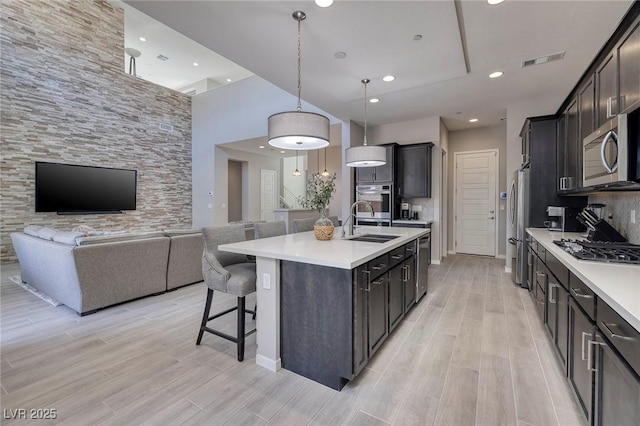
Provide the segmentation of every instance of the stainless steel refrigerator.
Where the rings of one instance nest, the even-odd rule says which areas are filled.
[[[515,246],[515,258],[512,259],[512,278],[513,282],[522,287],[527,287],[527,270],[528,266],[526,257],[527,251],[527,239],[525,230],[529,223],[529,203],[530,199],[529,194],[530,190],[529,186],[530,174],[529,168],[514,171],[513,179],[509,196],[509,218],[512,230],[512,236],[508,241]]]

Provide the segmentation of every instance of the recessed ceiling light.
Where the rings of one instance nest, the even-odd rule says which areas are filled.
[[[372,103],[378,103],[380,100],[377,98],[370,98],[369,102]]]
[[[140,37],[139,40],[143,42],[146,42],[146,38],[142,37]]]
[[[388,75],[383,77],[383,81],[387,82],[391,82],[391,81],[395,80],[395,76],[391,75]]]
[[[488,4],[493,5],[495,5],[503,2],[505,0],[487,0]]]
[[[422,35],[418,34],[417,34],[413,36],[413,40],[416,41],[420,41],[423,37]]]
[[[478,122],[478,119],[477,118],[473,118],[468,121],[472,123]]]
[[[332,5],[333,4],[333,0],[315,0],[315,4],[320,7],[328,7]]]
[[[347,56],[345,52],[339,51],[333,54],[336,59],[343,59]]]
[[[197,62],[193,62],[193,66],[196,66],[197,68],[198,64]]]
[[[489,73],[489,78],[496,78],[501,77],[504,73],[501,71],[497,71],[490,74]]]
[[[264,149],[266,147],[264,145],[260,145],[259,147],[260,149]]]
[[[226,80],[227,82],[231,82],[233,80],[231,78],[227,78]]]
[[[282,154],[286,153],[286,151],[282,150],[279,152]]]

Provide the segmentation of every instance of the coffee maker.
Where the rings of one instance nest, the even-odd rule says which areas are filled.
[[[564,207],[548,206],[547,209],[548,221],[545,221],[545,224],[550,231],[557,231],[570,232],[583,231],[584,227],[580,223],[577,218],[578,213],[578,209],[569,207]]]
[[[405,220],[410,219],[411,213],[411,204],[407,203],[401,203],[401,219]]]

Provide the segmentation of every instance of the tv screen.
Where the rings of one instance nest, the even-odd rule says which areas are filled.
[[[137,170],[132,170],[41,162],[35,162],[35,212],[82,213],[118,212],[122,210],[136,210],[136,194]]]

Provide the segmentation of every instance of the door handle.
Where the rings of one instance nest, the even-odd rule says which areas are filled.
[[[609,337],[617,338],[623,340],[632,341],[636,340],[635,338],[616,333],[615,333],[611,330],[610,326],[616,326],[616,324],[608,324],[605,322],[601,322],[602,325],[604,330],[611,336]]]
[[[617,148],[617,136],[615,132],[609,131],[605,136],[601,144],[601,160],[602,164],[607,171],[611,174],[615,172],[618,166],[617,160],[617,156],[613,163],[614,164],[609,164],[606,158],[606,147],[610,141],[611,142],[615,143]]]
[[[493,215],[494,211],[495,210],[490,210],[490,214],[491,212]]]
[[[493,220],[494,218],[494,216],[489,216],[488,219]]]
[[[573,296],[577,297],[590,299],[594,297],[591,295],[582,293],[578,291],[579,289],[572,287],[570,287],[570,290]]]
[[[585,342],[585,336],[589,336],[589,338],[592,338],[594,336],[590,333],[584,332],[582,332],[581,351],[581,357],[582,361],[586,361],[585,354],[584,344]]]
[[[369,292],[371,288],[370,286],[371,284],[371,278],[370,280],[371,275],[370,271],[366,270],[364,270],[363,273],[364,274],[367,276],[366,281],[365,291]]]
[[[549,303],[554,304],[556,303],[556,301],[553,297],[554,289],[558,287],[558,285],[556,284],[550,284],[549,286],[550,288],[549,295],[548,299]]]
[[[606,344],[591,340],[589,340],[587,344],[587,370],[590,371],[594,372],[598,372],[598,368],[596,367],[592,367],[593,362],[595,357],[592,357],[592,349],[593,345],[606,346]],[[594,360],[597,361],[597,359]]]

